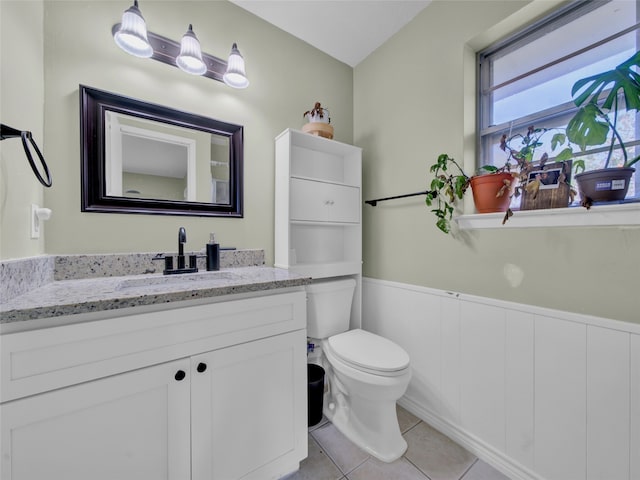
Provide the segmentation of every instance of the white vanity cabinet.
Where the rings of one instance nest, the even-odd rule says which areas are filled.
[[[177,381],[174,377],[179,371],[188,372],[189,360],[183,359],[12,401],[0,405],[1,417],[2,479],[13,480],[60,479],[71,480],[93,480],[182,479],[189,478],[190,466],[190,387],[188,379]]]
[[[352,313],[351,328],[358,328],[360,324],[360,311],[362,256],[362,230],[361,221],[362,199],[361,187],[362,155],[361,148],[288,128],[275,139],[276,164],[275,189],[275,265],[317,279],[350,275],[357,283]]]
[[[306,302],[303,290],[260,296],[9,334],[1,335],[2,385],[0,392],[0,436],[1,460],[0,477],[4,480],[40,480],[44,478],[72,480],[143,479],[194,480],[277,479],[297,469],[299,463],[307,454],[306,383]]]
[[[192,427],[193,446],[198,450],[193,459],[192,480],[216,479],[248,479],[261,480],[280,477],[296,468],[278,468],[277,464],[297,466],[302,459],[299,442],[306,443],[306,333],[299,331],[207,353],[192,359],[192,371],[207,368],[202,374],[196,373],[192,383],[192,409],[194,420]],[[301,431],[299,427],[301,422],[305,428]],[[304,385],[304,390],[299,389],[298,385]]]

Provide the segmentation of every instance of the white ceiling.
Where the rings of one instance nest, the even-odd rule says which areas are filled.
[[[354,67],[403,27],[431,2],[431,0],[230,0],[235,4],[350,66]]]

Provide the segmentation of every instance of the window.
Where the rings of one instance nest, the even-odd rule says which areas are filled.
[[[573,2],[520,32],[478,53],[479,74],[478,79],[478,114],[479,164],[503,166],[507,156],[499,147],[502,134],[526,133],[528,126],[564,129],[576,110],[571,95],[571,87],[579,79],[614,68],[637,52],[640,41],[640,9],[638,2],[626,0]],[[626,114],[618,117],[618,128],[623,135],[629,156],[640,155],[640,122],[638,115]],[[607,150],[606,146],[581,152],[579,146],[573,146],[576,159],[584,160],[587,170],[602,168]],[[626,200],[640,201],[640,172],[635,173]],[[550,144],[552,132],[542,138],[543,145],[536,150],[535,162],[546,151],[552,160],[555,156]],[[511,208],[517,208],[520,200],[515,198]],[[622,154],[618,147],[617,158],[621,160]]]

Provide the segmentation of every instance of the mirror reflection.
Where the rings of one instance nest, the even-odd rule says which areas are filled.
[[[160,213],[186,215],[242,216],[241,205],[242,127],[103,92],[81,86],[83,161],[83,211],[101,211],[131,213]]]
[[[229,203],[229,143],[226,137],[147,120],[107,110],[105,128],[107,135],[105,147],[106,195],[111,196],[225,204]]]

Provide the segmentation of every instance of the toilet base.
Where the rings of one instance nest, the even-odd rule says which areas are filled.
[[[340,392],[332,398],[326,398],[323,409],[324,414],[343,435],[367,453],[384,462],[389,463],[398,459],[406,452],[407,444],[401,434],[398,424],[395,401],[374,403],[362,398],[350,398],[348,402]]]

